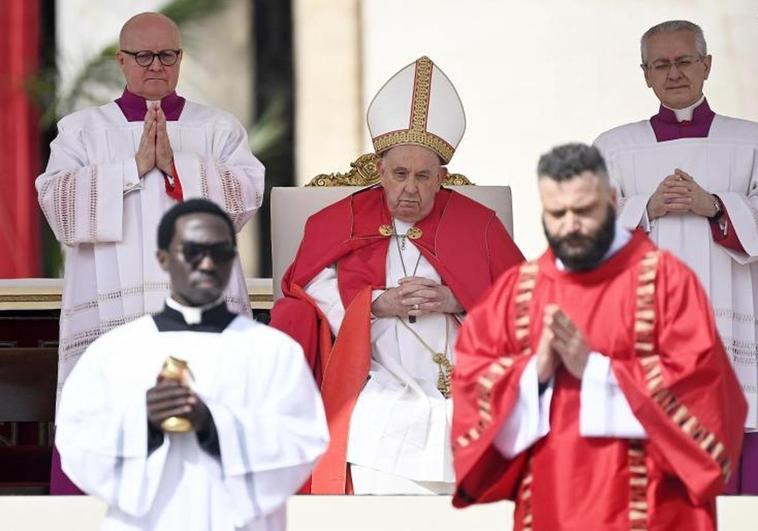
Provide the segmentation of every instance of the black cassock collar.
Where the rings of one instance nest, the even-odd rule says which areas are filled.
[[[154,322],[160,332],[185,331],[219,333],[223,332],[226,327],[238,316],[227,309],[225,301],[222,301],[217,305],[202,311],[201,322],[196,324],[187,324],[182,313],[166,305],[161,312],[153,315]]]

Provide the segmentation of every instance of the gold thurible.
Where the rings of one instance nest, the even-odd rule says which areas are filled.
[[[159,378],[175,380],[185,384],[190,377],[190,372],[186,361],[172,356],[169,356],[164,363],[159,376]],[[179,416],[172,416],[163,420],[161,424],[161,428],[164,432],[179,433],[186,433],[193,429],[192,423],[186,418]]]

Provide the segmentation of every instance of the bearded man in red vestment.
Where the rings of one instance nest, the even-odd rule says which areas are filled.
[[[616,223],[616,193],[609,183],[605,164],[597,148],[574,144],[557,147],[540,159],[538,170],[544,226],[550,249],[540,258],[504,274],[466,318],[456,348],[457,363],[453,381],[454,404],[453,443],[457,483],[454,503],[457,507],[509,498],[516,501],[515,530],[715,530],[715,500],[728,478],[739,455],[746,404],[715,327],[712,309],[695,274],[668,252],[658,250],[642,231],[629,232]]]
[[[463,315],[502,272],[524,259],[493,211],[466,197],[441,187],[448,163],[465,129],[464,109],[451,82],[429,58],[422,57],[393,76],[372,101],[367,116],[376,152],[382,156],[378,166],[382,185],[362,190],[320,211],[308,219],[301,246],[282,283],[284,297],[273,307],[271,324],[300,341],[321,385],[331,436],[330,447],[314,472],[309,491],[316,493],[431,494],[452,493],[453,475],[450,441],[451,414],[450,387],[454,343]]]

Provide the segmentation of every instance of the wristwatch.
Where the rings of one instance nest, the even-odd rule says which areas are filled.
[[[723,213],[723,207],[721,201],[718,196],[712,195],[713,199],[713,203],[715,210],[714,214],[707,219],[714,222],[720,218]]]

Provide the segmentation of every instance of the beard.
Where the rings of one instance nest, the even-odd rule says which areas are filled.
[[[597,267],[609,249],[615,236],[615,222],[616,218],[614,207],[609,204],[605,219],[595,234],[591,235],[571,234],[561,237],[554,236],[549,233],[543,223],[543,228],[550,247],[554,254],[565,266],[571,272],[584,272]]]

